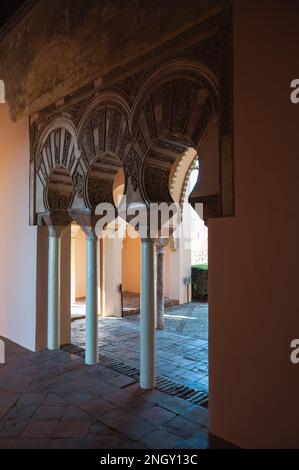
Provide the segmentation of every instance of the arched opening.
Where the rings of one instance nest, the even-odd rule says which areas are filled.
[[[98,267],[100,280],[101,304],[98,310],[105,319],[104,337],[108,340],[107,330],[118,339],[117,343],[123,347],[109,345],[106,340],[102,340],[102,352],[129,363],[139,368],[139,336],[145,338],[147,333],[145,323],[139,327],[140,304],[144,312],[150,306],[150,317],[154,318],[154,289],[157,298],[162,295],[164,313],[164,330],[157,333],[157,376],[176,380],[178,387],[185,387],[206,393],[208,380],[207,333],[207,304],[205,312],[204,327],[198,314],[198,306],[192,300],[192,267],[195,257],[193,244],[198,250],[199,231],[191,228],[204,218],[203,204],[211,200],[219,200],[219,118],[217,112],[217,94],[214,85],[209,86],[206,79],[199,80],[196,71],[187,70],[183,73],[175,72],[172,77],[164,76],[162,80],[145,87],[135,101],[126,133],[124,130],[126,121],[116,111],[115,118],[118,131],[110,138],[105,137],[105,128],[109,127],[109,108],[93,114],[89,122],[80,124],[79,138],[82,158],[86,167],[83,188],[83,199],[89,213],[94,214],[101,203],[108,203],[117,208],[124,193],[132,207],[149,207],[153,203],[163,204],[169,208],[175,202],[181,210],[182,217],[175,222],[171,215],[166,221],[172,231],[165,243],[161,243],[161,230],[157,231],[155,247],[142,237],[129,238],[130,218],[124,218],[124,236],[116,241],[107,236],[110,226],[106,228],[99,247],[101,262]],[[188,200],[200,173],[202,183],[199,213],[201,217],[195,216]],[[147,291],[147,272],[142,269],[146,264],[144,253],[157,260],[155,269],[151,262],[150,284],[147,297],[140,294]],[[76,323],[77,344],[84,345],[84,324]],[[164,357],[164,344],[169,340],[175,360]],[[164,260],[159,279],[158,260],[162,256]],[[198,370],[193,373],[190,369],[191,364]],[[196,169],[197,161],[200,161],[200,169]],[[149,334],[153,339],[153,325]],[[202,231],[207,229],[201,221]],[[156,268],[156,281],[152,274]],[[157,327],[158,331],[158,307],[157,303]],[[120,318],[125,321],[115,321],[114,318]],[[128,348],[128,339],[133,341]],[[119,214],[122,218],[122,206]],[[121,161],[116,155],[121,155]]]
[[[210,216],[218,217],[223,211],[220,201],[224,187],[232,188],[223,184],[222,177],[221,159],[224,154],[222,147],[217,83],[206,70],[190,66],[178,70],[177,64],[173,64],[151,77],[141,91],[136,109],[136,121],[146,144],[143,157],[142,176],[142,194],[148,204],[155,203],[170,205],[174,201],[182,208],[181,217],[175,222],[171,219],[168,224],[173,231],[169,239],[167,248],[159,239],[156,249],[157,259],[157,315],[159,328],[164,330],[157,333],[157,352],[158,370],[167,375],[176,377],[178,384],[206,393],[208,386],[208,312],[206,306],[203,313],[200,303],[192,303],[192,229],[192,225],[198,242],[200,238],[196,225],[198,222],[188,201],[192,188],[190,179],[196,159],[200,160],[200,197],[196,202],[199,213],[206,221]],[[172,357],[177,359],[168,362],[167,367],[161,365],[163,354],[163,343],[167,335],[173,335]],[[180,305],[165,310],[165,295],[168,289]],[[148,356],[154,364],[154,356],[148,348]],[[206,231],[201,221],[202,232]],[[188,349],[183,342],[188,342]],[[155,338],[151,331],[151,338]]]
[[[102,154],[94,159],[89,168],[86,179],[85,190],[85,196],[87,203],[92,211],[96,213],[97,207],[101,204],[109,204],[116,208],[119,206],[124,195],[126,186],[125,175],[121,161],[114,154]],[[98,261],[98,284],[99,300],[98,311],[100,316],[104,317],[110,315],[121,316],[121,293],[120,289],[121,279],[121,265],[118,263],[121,256],[121,240],[107,236],[110,228],[109,224],[104,233],[99,234],[98,243],[99,260]],[[73,320],[84,320],[86,312],[86,237],[78,224],[72,223],[72,271],[71,275],[72,281],[72,314]],[[82,332],[84,329],[84,323],[82,323]]]
[[[140,302],[141,280],[141,240],[137,232],[131,226],[127,226],[124,239],[123,238],[122,255],[122,280],[123,302],[123,315],[125,316],[135,314],[135,315],[140,313]]]
[[[179,385],[206,393],[208,392],[208,288],[207,284],[208,262],[208,230],[203,219],[203,203],[198,204],[193,208],[189,202],[189,197],[201,178],[201,164],[203,156],[194,145],[178,135],[169,135],[157,140],[147,153],[143,165],[143,189],[146,200],[150,202],[170,204],[174,201],[181,209],[181,217],[168,240],[157,243],[156,251],[157,257],[157,311],[158,327],[163,331],[157,331],[157,364],[158,374],[175,377]],[[164,343],[170,340],[174,361],[165,361]]]
[[[163,293],[163,308],[167,297],[174,301],[177,313],[166,315],[165,330],[158,332],[158,376],[177,381],[181,390],[187,385],[201,379],[198,351],[203,356],[203,343],[199,346],[190,340],[194,313],[190,306],[191,295],[190,282],[193,251],[191,233],[181,236],[171,233],[166,245],[152,243],[154,237],[127,238],[116,240],[103,236],[98,245],[94,227],[97,222],[97,207],[104,202],[119,207],[119,200],[125,193],[132,207],[148,207],[150,203],[185,204],[192,190],[193,164],[197,157],[201,158],[202,183],[198,193],[198,203],[207,205],[209,199],[211,211],[203,217],[206,221],[211,216],[228,216],[233,214],[232,194],[233,178],[231,151],[232,133],[230,62],[231,48],[226,10],[225,21],[219,19],[215,8],[211,19],[199,12],[199,20],[205,19],[200,28],[194,23],[189,32],[181,25],[182,36],[173,31],[173,40],[157,42],[157,47],[127,63],[104,71],[101,77],[93,77],[78,89],[60,84],[60,96],[44,95],[28,108],[34,112],[30,117],[30,160],[31,180],[30,189],[32,224],[39,223],[47,212],[64,211],[79,225],[72,224],[72,270],[75,274],[72,284],[72,299],[84,302],[87,276],[88,296],[88,319],[86,331],[86,351],[91,350],[93,358],[86,362],[95,364],[98,344],[109,359],[116,356],[126,364],[135,363],[138,370],[139,349],[146,359],[140,367],[143,377],[150,371],[145,380],[141,381],[142,388],[149,389],[155,386],[154,332],[153,321],[155,313],[154,296]],[[121,292],[132,292],[139,296],[142,283],[142,326],[134,329],[121,320],[123,330],[107,327],[98,334],[97,324],[98,314],[117,317],[125,311],[120,302]],[[67,176],[51,170],[62,164],[68,171],[74,184],[74,196],[64,188]],[[164,257],[164,271],[156,286],[154,261],[161,253]],[[59,256],[52,258],[53,286],[60,269]],[[59,237],[49,236],[48,244],[54,254],[58,253]],[[183,216],[175,229],[193,224],[183,209]],[[97,291],[101,291],[101,305],[97,308]],[[44,193],[50,172],[50,182],[46,199]],[[68,96],[61,96],[61,89],[71,90]],[[140,347],[138,342],[140,330],[143,341]],[[42,101],[50,101],[42,110]],[[94,263],[100,251],[100,263]],[[133,373],[133,379],[138,382],[138,374]],[[57,288],[54,296],[56,302],[59,292]],[[203,264],[203,258],[193,262]],[[96,282],[98,268],[100,283]],[[213,122],[213,133],[208,132]],[[131,218],[124,218],[129,225]]]
[[[86,197],[90,208],[95,209],[99,204],[104,203],[112,204],[118,206],[125,191],[125,177],[121,161],[114,154],[104,154],[94,159],[87,173],[86,190]]]

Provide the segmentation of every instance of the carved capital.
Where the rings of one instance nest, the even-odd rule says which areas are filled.
[[[64,230],[66,229],[66,227],[58,226],[51,226],[51,224],[48,228],[49,238],[51,238],[60,239]]]
[[[155,240],[156,251],[157,255],[163,255],[165,254],[165,250],[169,243],[169,239],[163,238],[159,238]]]
[[[151,245],[155,244],[155,239],[153,238],[142,238],[141,240],[142,244],[147,244]]]
[[[42,225],[50,227],[61,227],[62,231],[71,223],[71,219],[67,211],[56,211],[45,213],[39,215],[38,220],[38,225]]]
[[[79,225],[89,239],[97,238],[96,229],[97,222],[99,221],[102,216],[95,215],[91,210],[86,209],[78,211],[76,210],[70,210],[70,215],[75,222]]]

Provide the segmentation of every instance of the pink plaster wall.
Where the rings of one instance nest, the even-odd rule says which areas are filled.
[[[28,218],[29,196],[28,186],[29,178],[29,138],[28,123],[26,119],[20,121],[16,124],[12,123],[9,117],[8,106],[0,103],[0,335],[10,339],[30,349],[35,350],[36,274],[37,227],[29,227]]]
[[[210,349],[210,431],[215,434],[242,447],[299,447],[299,367],[290,363],[290,341],[299,337],[299,270],[298,227],[299,205],[298,187],[299,167],[299,105],[290,104],[290,81],[299,76],[298,39],[299,3],[294,1],[266,0],[239,0],[234,2],[234,82],[236,215],[235,219],[211,220],[209,226]]]
[[[141,273],[141,241],[139,237],[134,239],[128,236],[124,240],[123,244],[122,261],[122,273],[123,291],[135,293],[140,293]]]

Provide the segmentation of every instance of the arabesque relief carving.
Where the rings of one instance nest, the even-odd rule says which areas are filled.
[[[60,100],[31,118],[30,136],[31,140],[31,191],[30,212],[32,225],[37,223],[38,215],[49,210],[45,202],[45,193],[51,202],[50,206],[66,210],[88,209],[94,211],[97,204],[103,201],[113,203],[113,181],[118,170],[122,167],[125,175],[127,191],[135,201],[139,198],[144,202],[171,202],[170,183],[172,168],[190,147],[199,152],[212,120],[216,121],[219,128],[219,154],[202,158],[214,158],[218,165],[220,176],[222,164],[226,165],[226,172],[213,194],[206,194],[207,204],[211,196],[217,196],[219,203],[216,216],[233,215],[234,207],[228,201],[233,201],[232,119],[231,110],[230,19],[226,13],[216,16],[168,41],[142,57],[122,66]],[[49,176],[58,166],[63,166],[68,172],[72,181],[71,207],[54,191],[49,189]],[[90,172],[95,160],[99,165],[96,174]],[[224,189],[229,195],[222,208]],[[101,166],[101,158],[106,159],[105,164]],[[205,203],[205,193],[201,200]]]

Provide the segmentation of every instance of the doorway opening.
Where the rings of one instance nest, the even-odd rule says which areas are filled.
[[[202,205],[197,206],[197,213],[188,202],[188,198],[200,176],[200,169],[196,153],[191,153],[185,169],[180,165],[178,172],[169,171],[169,190],[172,198],[177,200],[182,206],[182,221],[183,235],[173,234],[165,248],[163,272],[164,298],[164,329],[156,331],[157,369],[158,380],[171,381],[172,386],[181,391],[206,398],[208,391],[208,311],[207,296],[197,297],[196,280],[193,273],[198,270],[207,272],[208,265],[207,228],[204,223]],[[118,361],[135,371],[139,371],[140,351],[140,304],[141,270],[141,238],[127,223],[123,239],[110,239],[105,236],[99,240],[99,290],[100,294],[99,315],[99,355],[106,360]],[[79,226],[72,224],[72,342],[81,347],[85,347],[85,333],[86,259],[85,236]],[[184,172],[184,178],[179,177],[179,171]],[[180,191],[175,192],[180,181]]]

